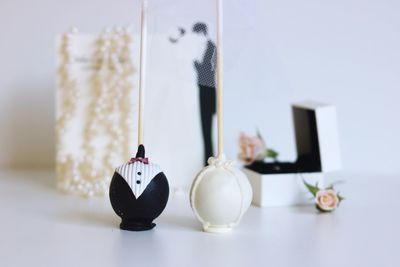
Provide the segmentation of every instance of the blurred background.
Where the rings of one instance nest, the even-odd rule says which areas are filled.
[[[258,128],[269,145],[279,152],[282,160],[295,160],[296,154],[290,104],[302,100],[313,100],[335,104],[337,108],[340,140],[344,170],[350,172],[399,173],[398,154],[400,150],[400,128],[398,121],[400,110],[400,38],[399,34],[400,18],[398,14],[400,2],[392,0],[346,0],[326,1],[308,0],[302,1],[228,0],[224,6],[225,78],[225,122],[226,154],[235,159],[238,152],[237,141],[240,131],[253,132]],[[135,34],[139,29],[139,1],[79,0],[62,1],[40,0],[0,0],[0,166],[16,168],[53,168],[55,161],[55,136],[54,132],[56,56],[55,35],[65,32],[72,26],[77,26],[81,32],[98,33],[106,26],[131,24]],[[215,36],[215,8],[213,1],[177,0],[151,0],[149,4],[149,56],[151,52],[151,34],[170,32],[178,26],[189,27],[198,21],[205,21],[209,26],[211,36]],[[151,65],[147,77],[151,79]]]

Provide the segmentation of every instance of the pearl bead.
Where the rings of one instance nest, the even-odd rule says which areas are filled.
[[[57,169],[60,173],[58,186],[70,192],[88,196],[107,193],[112,170],[115,163],[125,158],[129,144],[129,140],[125,135],[133,128],[126,123],[132,123],[130,117],[132,105],[128,99],[132,89],[131,75],[133,74],[133,66],[130,51],[131,36],[127,29],[119,27],[112,29],[105,29],[102,35],[97,39],[93,60],[93,66],[96,72],[94,79],[96,83],[93,84],[90,92],[92,101],[87,114],[88,125],[83,132],[83,142],[82,146],[85,156],[80,159],[64,154],[65,148],[63,138],[70,129],[70,122],[76,115],[76,106],[82,90],[72,76],[71,67],[75,60],[71,54],[72,42],[79,39],[75,38],[76,30],[72,30],[63,36],[60,48],[60,58],[62,62],[58,71],[60,94],[61,100],[59,105],[60,111],[57,120],[57,142],[58,154],[65,155],[57,158]],[[97,149],[92,141],[101,133],[105,135],[108,143],[105,147],[104,156],[97,156]],[[102,162],[102,166],[97,168],[93,167],[96,162]],[[95,95],[100,96],[94,100]]]

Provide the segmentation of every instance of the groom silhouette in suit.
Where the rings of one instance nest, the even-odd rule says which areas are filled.
[[[208,36],[207,24],[200,22],[195,24],[194,24],[192,29],[193,33],[198,34],[203,39],[206,44],[206,48],[203,54],[201,61],[195,59],[194,64],[195,70],[197,74],[197,82],[199,90],[200,109],[203,139],[204,143],[204,164],[207,165],[207,161],[209,157],[213,156],[212,128],[214,115],[216,112],[216,83],[215,79],[216,63],[216,46],[212,40]]]
[[[197,83],[199,90],[200,109],[202,132],[204,147],[204,165],[207,165],[207,161],[209,157],[213,156],[212,128],[214,115],[216,112],[216,83],[215,79],[216,65],[216,45],[208,36],[207,24],[200,22],[193,24],[192,31],[198,38],[201,43],[202,41],[205,47],[201,60],[194,60],[194,66],[197,76]],[[169,41],[172,43],[176,43],[186,34],[186,30],[182,27],[178,27],[178,35],[169,37]]]

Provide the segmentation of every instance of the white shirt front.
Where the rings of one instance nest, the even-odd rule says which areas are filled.
[[[145,164],[141,162],[135,162],[133,163],[128,163],[124,164],[117,168],[116,167],[116,172],[122,176],[126,181],[129,185],[137,200],[145,190],[150,183],[161,171],[160,167],[156,164],[153,163]]]

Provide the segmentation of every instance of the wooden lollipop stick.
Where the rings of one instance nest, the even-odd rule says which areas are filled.
[[[217,158],[222,159],[224,154],[223,149],[223,42],[222,38],[223,30],[223,0],[217,0],[217,73],[216,77],[217,81],[217,114],[218,144],[218,151]]]
[[[138,145],[143,144],[143,132],[144,124],[143,126],[144,108],[144,93],[145,89],[146,67],[146,58],[147,36],[147,0],[143,0],[141,8],[141,33],[140,52],[140,56],[139,79],[139,99],[138,122]]]

